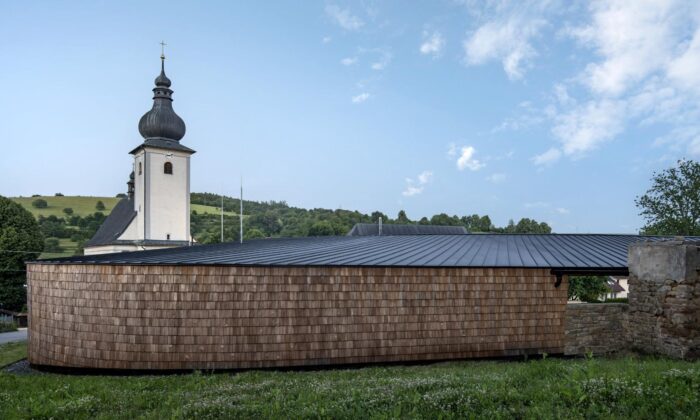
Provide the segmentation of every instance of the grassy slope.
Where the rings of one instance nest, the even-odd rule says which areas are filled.
[[[21,342],[17,342],[4,344],[0,345],[0,367],[5,366],[11,363],[18,361],[27,357],[27,351],[26,340]],[[0,397],[0,404],[2,404],[2,400]]]
[[[327,418],[534,418],[696,418],[700,410],[700,363],[637,358],[577,360],[553,359],[524,362],[471,361],[409,367],[387,367],[299,372],[252,371],[238,374],[198,374],[130,377],[49,375],[21,376],[0,373],[0,418],[306,418],[310,417]]]
[[[83,217],[96,212],[95,206],[98,201],[102,201],[106,208],[102,213],[109,214],[113,208],[120,199],[113,197],[72,196],[57,197],[51,196],[42,196],[42,197],[11,197],[12,200],[19,203],[37,217],[40,215],[47,216],[54,215],[58,217],[62,217],[67,216],[63,212],[63,208],[73,208],[74,214]],[[191,204],[191,209],[201,214],[203,213],[220,214],[219,209],[215,207],[195,204]],[[30,203],[39,198],[41,198],[47,201],[48,207],[44,209],[38,209],[33,207]],[[232,216],[238,214],[233,211],[225,211],[224,214]]]
[[[66,217],[66,214],[62,212],[64,208],[72,208],[74,212],[73,215],[78,215],[84,217],[96,212],[95,206],[98,201],[102,201],[105,206],[104,214],[109,214],[120,198],[110,197],[82,196],[65,196],[61,197],[49,196],[41,196],[41,197],[9,197],[14,201],[19,203],[36,217],[42,215],[46,217],[52,215],[59,217]],[[60,245],[64,250],[62,253],[42,253],[40,257],[41,259],[72,256],[77,248],[77,244],[69,239],[59,239]],[[196,211],[200,214],[221,214],[218,207],[195,204],[191,204],[191,210]],[[47,201],[48,207],[44,209],[37,209],[30,204],[38,198],[41,198]],[[224,214],[230,216],[236,216],[236,212],[224,210]]]
[[[66,216],[63,212],[63,208],[72,208],[75,215],[84,216],[97,212],[95,206],[98,201],[102,201],[106,208],[102,213],[109,214],[120,198],[108,197],[101,197],[67,196],[62,197],[46,196],[40,197],[11,197],[12,200],[19,203],[37,217],[40,215],[47,216],[54,215],[58,217],[62,217]],[[42,209],[34,208],[30,203],[39,198],[46,200],[48,204],[48,208]]]

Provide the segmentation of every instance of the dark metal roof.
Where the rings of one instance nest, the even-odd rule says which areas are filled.
[[[230,243],[134,252],[74,257],[41,261],[43,263],[145,264],[271,266],[355,266],[378,267],[484,267],[547,268],[564,272],[597,272],[611,274],[627,271],[627,249],[630,244],[641,241],[659,241],[671,238],[627,235],[569,234],[469,234],[463,235],[363,236],[265,239],[248,241],[242,244]],[[700,237],[685,239],[700,242]]]
[[[136,215],[134,208],[134,202],[127,198],[123,198],[116,205],[92,238],[84,245],[88,247],[93,246],[107,245],[115,243],[117,239],[124,231],[128,226]]]
[[[184,122],[174,111],[172,105],[172,95],[173,91],[169,88],[171,84],[164,71],[164,57],[161,57],[161,73],[155,80],[155,84],[152,109],[145,113],[140,120],[138,126],[139,132],[145,139],[154,138],[165,138],[177,141],[181,140],[184,136],[186,132],[186,127]]]
[[[133,154],[145,147],[150,147],[162,149],[169,150],[181,151],[191,153],[195,153],[195,151],[181,144],[177,141],[169,139],[163,138],[150,138],[145,140],[142,144],[138,146],[129,153]]]
[[[469,233],[463,226],[446,226],[424,225],[390,224],[382,224],[382,235],[462,235]],[[349,236],[379,236],[379,224],[357,223],[353,227],[347,234]]]

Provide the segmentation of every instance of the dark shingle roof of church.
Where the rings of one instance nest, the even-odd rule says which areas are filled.
[[[383,224],[381,235],[462,235],[469,233],[463,226],[445,226],[423,225],[393,224]],[[368,223],[356,223],[347,235],[350,236],[379,236],[379,225]]]
[[[658,241],[670,238],[629,235],[570,234],[470,234],[464,235],[360,236],[266,239],[248,241],[242,244],[234,243],[195,246],[147,251],[84,256],[42,261],[57,263],[121,264],[186,265],[284,266],[354,266],[377,267],[440,267],[547,268],[567,272],[594,272],[602,274],[621,274],[627,271],[627,251],[630,244],[642,241]],[[700,242],[700,237],[685,239]]]
[[[92,238],[85,244],[86,247],[112,244],[117,241],[117,238],[121,235],[131,222],[136,215],[133,201],[123,197],[116,205]]]

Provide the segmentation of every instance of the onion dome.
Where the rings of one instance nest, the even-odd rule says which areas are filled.
[[[172,105],[172,100],[171,80],[165,75],[164,68],[165,55],[161,55],[161,73],[155,80],[155,84],[153,102],[153,107],[141,117],[138,127],[140,133],[144,139],[166,139],[178,141],[184,137],[186,130],[185,122],[174,112]]]

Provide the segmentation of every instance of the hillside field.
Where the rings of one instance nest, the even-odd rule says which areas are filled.
[[[98,201],[102,201],[106,208],[101,212],[108,215],[120,199],[115,197],[81,196],[40,196],[38,197],[9,197],[14,201],[20,204],[37,217],[41,215],[45,217],[52,215],[59,217],[65,217],[64,208],[73,208],[74,214],[83,217],[98,211],[95,207]],[[219,207],[208,206],[199,204],[191,204],[191,210],[201,214],[220,214]],[[47,201],[48,207],[43,209],[39,209],[32,206],[32,202],[37,199],[43,199]],[[235,211],[224,211],[224,215],[233,216],[238,214]]]

